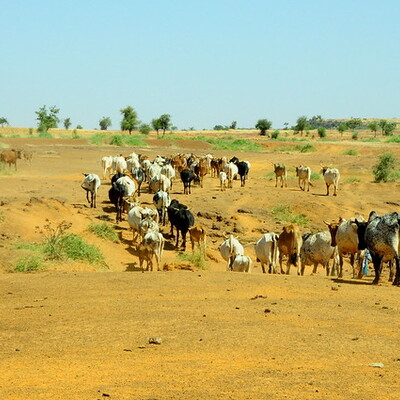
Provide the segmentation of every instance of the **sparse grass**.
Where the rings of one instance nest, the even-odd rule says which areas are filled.
[[[179,253],[178,255],[178,259],[184,261],[186,261],[192,264],[199,269],[204,270],[208,269],[204,254],[204,251],[196,247],[193,253]]]
[[[19,260],[16,264],[14,268],[14,272],[32,272],[37,271],[44,268],[44,266],[43,261],[41,257],[37,255],[29,255]]]
[[[101,252],[96,246],[86,243],[80,236],[70,233],[64,236],[61,241],[63,252],[66,258],[74,260],[79,260],[87,262],[91,264],[104,264],[104,256]]]
[[[299,144],[294,146],[288,147],[284,147],[275,149],[275,152],[298,152],[305,153],[312,152],[316,151],[316,149],[311,143],[307,143],[303,145],[301,145]]]
[[[348,178],[343,181],[344,184],[347,184],[358,183],[362,181],[358,178],[352,177],[353,178]]]
[[[346,150],[341,153],[342,155],[357,156],[359,154],[357,150],[353,149],[348,149]]]
[[[393,136],[387,139],[386,142],[389,143],[400,143],[400,135],[395,135],[397,136]]]
[[[371,138],[366,138],[361,140],[361,142],[381,142],[381,140],[377,138],[373,137],[369,137]]]
[[[147,138],[143,135],[134,134],[136,135],[129,135],[115,134],[111,135],[106,133],[97,133],[90,138],[90,142],[94,145],[101,145],[108,144],[123,147],[121,146],[140,147],[146,147],[147,145],[144,139]]]
[[[43,252],[44,250],[43,245],[35,243],[17,243],[14,247],[15,249],[20,250],[27,250],[35,252]]]
[[[53,138],[53,135],[50,133],[45,131],[41,131],[38,133],[38,137],[41,138],[45,138],[49,139]]]
[[[296,214],[292,213],[290,207],[283,205],[282,205],[274,207],[271,211],[271,212],[274,218],[278,221],[280,221],[286,223],[295,223],[299,225],[300,226],[305,226],[309,224],[310,220],[310,219],[303,214]]]
[[[320,178],[322,178],[320,173],[316,172],[312,172],[311,175],[311,181],[317,181],[322,179]]]
[[[215,143],[213,147],[213,150],[221,150],[238,151],[242,151],[257,152],[262,150],[262,148],[259,144],[246,139],[235,139],[237,140],[229,141],[224,141]]]
[[[10,176],[11,175],[15,174],[16,172],[14,168],[10,168],[4,163],[0,162],[0,175]]]
[[[116,231],[113,227],[108,224],[104,223],[93,223],[88,226],[89,231],[93,233],[97,236],[103,239],[105,239],[116,243],[120,241],[118,235]]]

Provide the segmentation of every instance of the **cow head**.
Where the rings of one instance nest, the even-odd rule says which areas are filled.
[[[339,222],[335,222],[329,223],[325,221],[324,222],[328,227],[329,231],[331,235],[331,246],[334,247],[337,245],[336,240],[336,235],[338,228],[342,221],[340,219]]]
[[[359,250],[363,250],[366,249],[367,245],[365,239],[365,234],[368,223],[369,222],[359,222],[356,218],[355,223],[357,226],[358,244],[358,248]]]

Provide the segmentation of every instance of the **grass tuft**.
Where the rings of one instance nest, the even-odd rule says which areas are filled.
[[[282,205],[274,207],[271,211],[271,212],[274,218],[279,221],[286,223],[295,223],[299,225],[300,226],[305,226],[309,224],[310,223],[310,219],[306,216],[303,214],[296,214],[292,213],[290,207],[283,205]]]
[[[37,255],[29,255],[19,260],[15,266],[14,271],[17,272],[32,272],[37,271],[44,268],[43,261],[41,257]]]
[[[118,235],[114,227],[111,226],[105,223],[91,223],[88,228],[90,232],[103,239],[105,239],[116,243],[120,242]]]
[[[342,155],[357,156],[359,154],[357,150],[353,149],[348,149],[344,151],[343,150]]]
[[[204,270],[208,269],[207,264],[205,259],[204,252],[199,248],[195,248],[194,252],[192,253],[179,253],[178,255],[178,259],[180,260],[189,262],[199,269]]]

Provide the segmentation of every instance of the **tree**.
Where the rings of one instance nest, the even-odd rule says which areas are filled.
[[[307,126],[307,121],[308,121],[306,116],[300,116],[297,120],[295,128],[296,131],[300,132],[300,133],[302,137],[303,133]]]
[[[373,167],[372,171],[375,178],[374,182],[387,182],[392,181],[396,178],[392,175],[396,167],[397,162],[393,154],[389,153],[385,153],[379,156],[379,161]]]
[[[345,124],[340,124],[337,128],[337,129],[341,135],[342,137],[344,133],[347,129],[347,125]]]
[[[83,129],[83,128],[79,123],[76,127],[76,129]]]
[[[58,124],[60,120],[57,115],[58,114],[60,110],[58,109],[54,106],[50,107],[48,112],[46,104],[44,106],[39,109],[39,111],[36,111],[38,124],[38,130],[42,132],[46,132],[51,128],[57,128]]]
[[[8,120],[6,118],[2,117],[0,119],[0,125],[2,126],[9,125]]]
[[[237,126],[237,121],[233,121],[230,126],[229,129],[231,129],[235,130]]]
[[[143,123],[139,126],[139,129],[138,127],[140,133],[145,134],[149,134],[151,130],[151,129],[150,125]]]
[[[326,128],[325,128],[321,126],[319,128],[318,126],[317,132],[320,138],[325,138],[327,136],[326,132]]]
[[[384,135],[385,135],[389,136],[393,134],[393,130],[394,131],[396,127],[396,123],[394,122],[387,122],[384,128]]]
[[[154,130],[156,130],[157,134],[158,137],[159,134],[159,130],[161,129],[161,125],[159,119],[153,119],[151,122],[151,124]]]
[[[137,118],[137,113],[132,106],[128,106],[125,108],[120,110],[120,111],[123,116],[123,118],[121,122],[121,130],[123,131],[128,130],[130,135],[134,129],[135,130],[138,126],[139,122]]]
[[[386,120],[381,120],[378,122],[378,126],[380,127],[382,134],[383,136],[384,134],[384,133],[387,122]]]
[[[63,119],[65,120],[63,121],[65,129],[68,130],[71,125],[72,125],[70,119],[71,118],[65,118],[67,119]]]
[[[170,123],[171,116],[168,114],[164,114],[160,116],[158,120],[159,120],[159,125],[161,130],[162,129],[163,131],[163,135],[165,135],[165,131],[171,126],[171,121]]]
[[[284,125],[284,130],[288,130],[289,123],[287,122],[286,122],[282,125]]]
[[[352,118],[346,122],[347,127],[352,130],[356,129],[358,127],[362,126],[362,122],[361,119],[356,118]]]
[[[264,136],[267,135],[267,131],[271,128],[272,124],[272,122],[266,119],[260,119],[255,126],[255,128],[260,130],[260,135]]]
[[[100,129],[103,130],[107,130],[112,124],[110,117],[103,117],[99,122]]]
[[[372,121],[368,123],[368,127],[371,131],[372,132],[374,133],[374,137],[376,137],[378,128],[378,124],[377,121]]]

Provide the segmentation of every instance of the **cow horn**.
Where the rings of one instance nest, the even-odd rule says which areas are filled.
[[[329,226],[331,224],[329,223],[324,220],[323,222],[325,222],[323,223]]]

